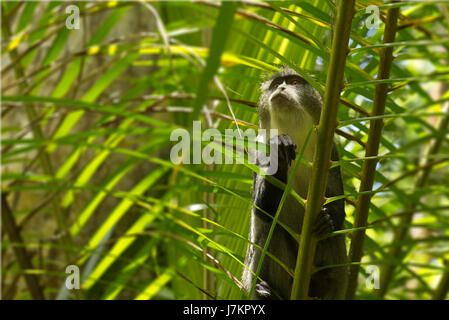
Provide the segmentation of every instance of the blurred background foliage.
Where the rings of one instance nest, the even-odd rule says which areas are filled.
[[[170,161],[170,134],[176,127],[191,130],[193,119],[202,119],[202,128],[237,129],[255,128],[258,124],[256,105],[262,76],[288,64],[323,93],[332,42],[335,5],[331,0],[240,2],[210,1],[134,1],[68,2],[1,1],[2,199],[1,295],[3,299],[245,299],[239,283],[247,245],[252,179],[252,168],[239,164],[175,164]],[[400,14],[394,47],[387,100],[377,166],[356,299],[444,299],[448,291],[449,185],[448,103],[449,99],[449,3],[445,1],[406,1],[399,3],[359,0],[353,18],[336,139],[340,155],[346,201],[346,227],[350,230],[354,221],[354,205],[358,196],[379,60],[387,10],[399,6]],[[392,274],[383,291],[367,288],[368,265],[383,266],[390,265]],[[67,290],[65,286],[69,264],[80,268],[81,290]],[[366,7],[375,4],[380,12],[379,28],[369,28],[366,23],[375,19]],[[65,11],[70,4],[79,8],[79,29],[70,29],[74,11]],[[393,235],[400,228],[407,230],[399,242]],[[351,232],[347,232],[347,247],[351,244]]]

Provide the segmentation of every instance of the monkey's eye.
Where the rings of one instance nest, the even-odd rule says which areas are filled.
[[[300,83],[300,81],[295,79],[296,80],[293,80],[291,81],[291,85],[299,85]]]
[[[277,88],[278,86],[279,88],[280,82],[274,82],[271,84],[271,88],[269,89],[273,89],[272,90]]]

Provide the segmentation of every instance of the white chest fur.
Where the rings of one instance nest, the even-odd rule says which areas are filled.
[[[296,114],[298,116],[293,116],[286,114],[282,115],[272,116],[270,120],[270,129],[278,129],[278,134],[286,134],[291,136],[297,147],[295,151],[300,152],[305,144],[308,134],[312,130],[303,154],[303,159],[309,162],[312,162],[316,146],[316,133],[313,129],[313,121],[311,116],[306,112],[301,112]],[[294,190],[302,197],[306,199],[309,182],[311,175],[311,169],[301,163],[297,168],[293,184]],[[289,173],[293,170],[295,163],[293,162],[289,169]]]

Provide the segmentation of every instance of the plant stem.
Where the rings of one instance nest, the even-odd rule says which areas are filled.
[[[433,295],[432,299],[435,300],[444,300],[446,297],[449,290],[449,271],[445,271],[442,276],[440,281]],[[444,260],[444,265],[449,268],[449,260]]]
[[[354,228],[361,228],[366,227],[369,213],[371,198],[373,194],[371,193],[376,172],[377,158],[364,160],[362,170],[361,183],[359,191],[361,193],[357,199],[354,223]],[[365,229],[361,229],[353,233],[349,254],[349,262],[356,262],[350,266],[350,272],[345,297],[347,299],[353,299],[357,288],[358,274],[360,270],[360,263],[363,253],[363,248],[365,236]],[[368,135],[368,141],[366,145],[365,157],[377,157],[383,125],[383,118],[371,120]],[[381,83],[376,86],[373,104],[373,108],[370,116],[380,116],[384,114],[386,101],[389,87],[387,83]],[[390,71],[393,59],[393,47],[386,47],[381,50],[378,74],[377,80],[389,79]],[[399,12],[399,8],[393,8],[388,11],[384,35],[383,43],[389,43],[394,42],[397,29],[397,23]]]
[[[336,126],[338,108],[340,97],[340,93],[342,89],[345,63],[348,50],[348,43],[350,32],[352,19],[354,12],[354,0],[346,0],[338,2],[337,14],[335,38],[333,42],[324,98],[323,109],[321,113],[320,122],[318,127],[317,146],[315,153],[311,179],[309,186],[300,244],[295,271],[295,276],[291,296],[294,300],[307,298],[313,260],[318,239],[311,234],[313,222],[318,213],[321,209],[324,202],[324,194],[326,183],[328,170],[330,166],[330,159],[333,142],[333,137]]]
[[[1,199],[1,206],[2,212],[1,216],[2,220],[2,224],[11,242],[14,243],[13,250],[17,259],[19,266],[23,270],[24,274],[25,281],[30,293],[32,298],[36,300],[44,300],[45,298],[37,277],[35,274],[29,274],[25,272],[28,270],[33,270],[33,267],[22,238],[18,227],[16,223],[12,212],[7,202],[7,194],[3,192]]]

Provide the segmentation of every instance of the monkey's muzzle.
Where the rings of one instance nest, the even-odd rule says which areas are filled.
[[[271,95],[270,100],[273,106],[278,106],[278,107],[287,105],[291,103],[292,102],[291,97],[286,90],[277,90]]]

